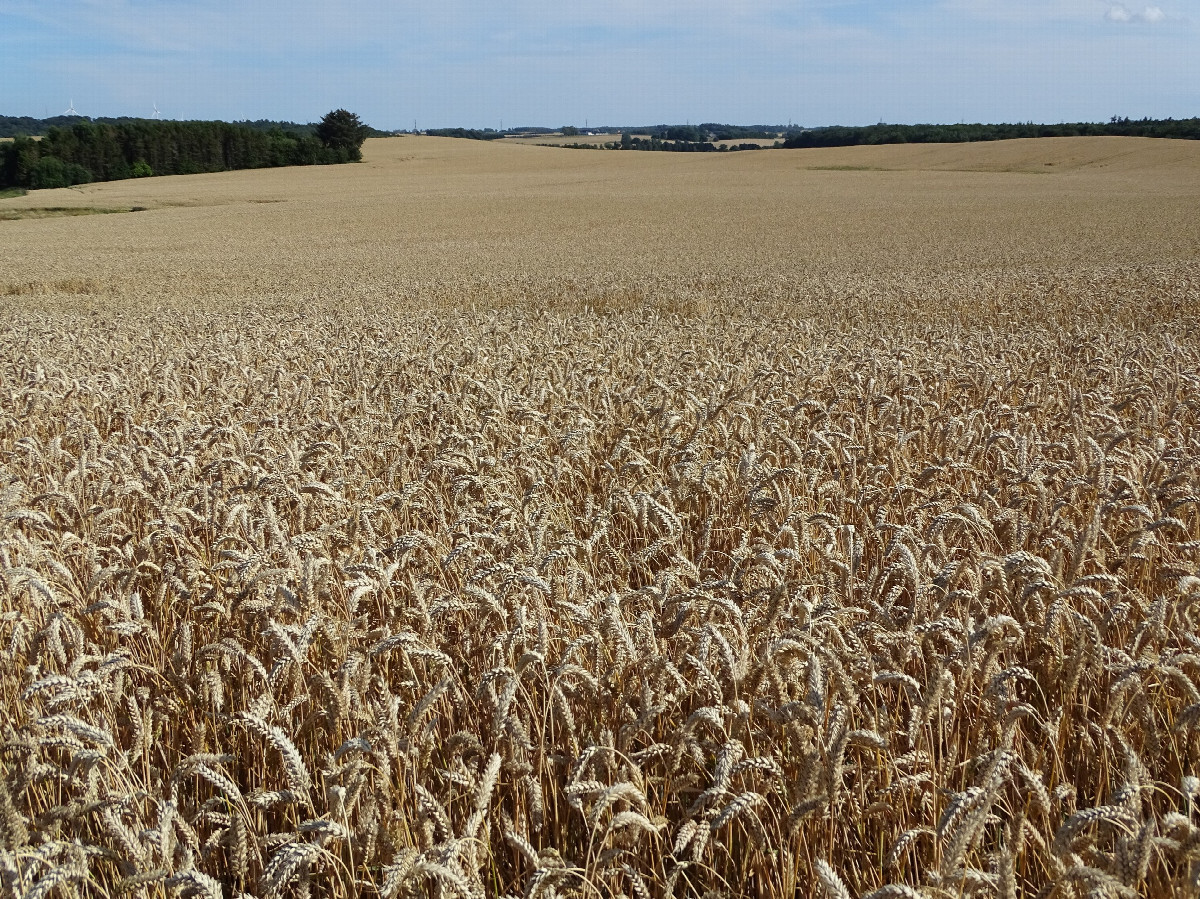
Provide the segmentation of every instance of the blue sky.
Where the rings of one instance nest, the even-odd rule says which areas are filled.
[[[1113,115],[1191,117],[1200,114],[1200,0],[1155,0],[1151,3],[1104,0],[725,0],[513,0],[436,0],[432,2],[315,0],[0,0],[0,114],[39,116],[62,113],[70,102],[84,115],[151,115],[155,104],[169,118],[314,120],[333,107],[349,108],[377,127],[503,126],[683,122],[861,124],[877,122],[1040,121],[1104,120]]]

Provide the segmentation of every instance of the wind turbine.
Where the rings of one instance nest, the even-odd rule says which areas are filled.
[[[73,102],[73,98],[69,102],[69,106],[67,110],[62,115],[69,116],[79,116],[78,112],[74,109]]]
[[[157,106],[156,101],[153,105],[154,112],[153,117],[156,120],[160,119],[161,115],[160,111]]]

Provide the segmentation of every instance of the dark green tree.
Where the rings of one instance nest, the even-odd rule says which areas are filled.
[[[355,161],[361,160],[361,145],[370,132],[370,128],[361,121],[357,115],[344,109],[337,109],[325,115],[316,128],[317,137],[330,149]]]

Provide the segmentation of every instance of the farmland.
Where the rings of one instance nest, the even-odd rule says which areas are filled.
[[[1200,273],[1200,143],[1103,138],[718,154],[618,153],[409,137],[366,142],[363,164],[111,182],[0,200],[0,380],[0,881],[15,895],[512,896],[1192,896],[1200,885]],[[64,216],[66,209],[139,212]]]

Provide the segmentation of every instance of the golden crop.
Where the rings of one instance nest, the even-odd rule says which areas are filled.
[[[364,166],[147,180],[0,201],[0,209],[77,204],[147,206],[139,213],[0,222],[8,262],[0,280],[0,882],[11,896],[810,896],[1192,896],[1200,885],[1200,413],[1198,147],[1131,141],[751,153],[713,158],[399,140],[368,144]],[[1049,160],[1066,174],[1028,175]]]

